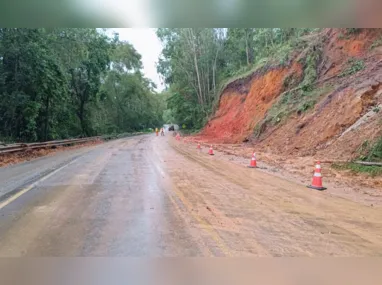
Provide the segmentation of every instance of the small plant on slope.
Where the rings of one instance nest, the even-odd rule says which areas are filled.
[[[382,135],[376,142],[370,149],[370,150],[365,160],[370,161],[382,161]]]
[[[369,48],[370,50],[374,50],[373,49],[382,45],[382,36],[380,37],[373,42],[373,43]]]
[[[358,159],[365,161],[376,162],[382,162],[382,136],[380,136],[378,140],[372,145],[370,145],[370,141],[365,140],[359,148],[358,151],[360,154]],[[351,162],[352,163],[340,163],[342,164],[337,163],[332,165],[333,169],[346,170],[350,170],[357,173],[367,173],[373,177],[378,176],[382,176],[382,167],[378,166],[363,165]]]
[[[352,58],[348,60],[348,66],[340,75],[340,77],[344,77],[352,75],[364,69],[365,68],[365,64],[363,60],[359,60]]]

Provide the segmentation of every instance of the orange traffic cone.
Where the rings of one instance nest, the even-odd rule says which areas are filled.
[[[318,190],[323,190],[328,189],[322,186],[322,181],[321,168],[320,161],[317,161],[315,167],[314,176],[313,174],[312,184],[309,186],[306,187]]]
[[[214,155],[213,149],[211,144],[208,154],[210,155]]]
[[[250,163],[251,164],[247,167],[252,168],[257,168],[256,156],[255,152],[253,152],[252,157]]]
[[[200,150],[201,150],[201,146],[199,142],[197,145],[197,149]]]

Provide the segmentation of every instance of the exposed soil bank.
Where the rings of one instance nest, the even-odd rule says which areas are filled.
[[[322,53],[317,68],[317,83],[314,88],[330,87],[328,92],[321,94],[313,107],[302,112],[292,112],[280,121],[264,124],[259,135],[254,136],[254,130],[266,117],[270,109],[280,98],[280,94],[285,91],[285,79],[292,74],[297,78],[304,77],[304,70],[299,61],[299,56],[287,67],[273,67],[267,70],[259,70],[247,78],[230,83],[222,94],[216,114],[208,123],[199,135],[193,138],[208,143],[226,143],[234,144],[246,142],[250,148],[260,152],[279,155],[285,158],[290,157],[298,159],[302,157],[325,160],[349,160],[359,156],[359,149],[366,141],[372,142],[382,135],[382,46],[374,45],[382,35],[380,29],[365,29],[358,33],[349,33],[344,29],[326,29],[320,35],[322,39]],[[354,64],[359,64],[361,68],[354,71]]]

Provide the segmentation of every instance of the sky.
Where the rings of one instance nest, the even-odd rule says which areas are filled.
[[[156,70],[156,64],[158,61],[159,56],[162,50],[162,45],[155,33],[155,29],[147,28],[117,28],[112,30],[119,33],[120,40],[127,41],[134,46],[134,47],[142,57],[143,69],[145,76],[153,81],[157,86],[157,92],[164,90],[164,85],[159,75]]]

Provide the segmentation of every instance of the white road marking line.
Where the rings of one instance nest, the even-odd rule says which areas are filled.
[[[38,180],[27,187],[18,192],[14,195],[7,199],[1,203],[0,204],[0,210],[14,201],[21,196],[29,191],[41,182],[42,182],[55,174],[66,167],[75,162],[78,158],[77,158],[73,160],[65,165],[64,165],[43,177]]]

